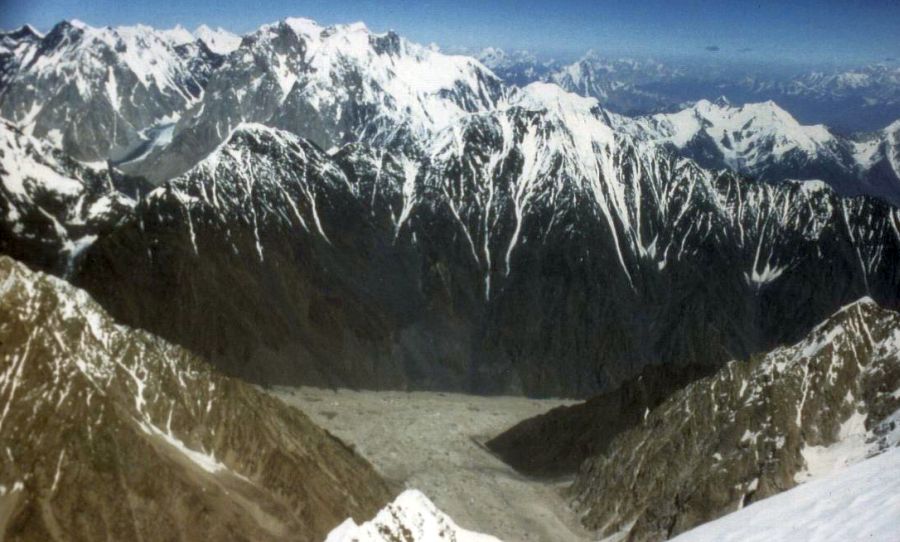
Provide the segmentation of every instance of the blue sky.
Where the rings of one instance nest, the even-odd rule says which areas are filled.
[[[190,28],[204,23],[241,33],[288,16],[306,16],[327,24],[363,20],[375,31],[393,29],[412,40],[424,43],[434,42],[446,48],[497,46],[508,48],[527,48],[551,54],[572,53],[592,48],[604,53],[667,56],[705,56],[731,59],[801,61],[875,61],[900,57],[900,0],[809,0],[757,1],[727,0],[615,1],[559,0],[555,2],[442,0],[377,2],[370,0],[251,1],[217,0],[0,0],[0,27],[12,28],[28,21],[44,31],[61,19],[77,18],[95,26],[143,23],[165,28],[180,23]]]

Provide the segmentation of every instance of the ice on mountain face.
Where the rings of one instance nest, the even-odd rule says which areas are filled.
[[[42,39],[20,39],[3,74],[6,92],[0,95],[0,114],[35,136],[43,137],[55,134],[54,140],[74,158],[89,162],[102,161],[139,142],[143,130],[187,108],[201,96],[209,64],[215,60],[195,47],[175,44],[186,37],[179,29],[160,31],[141,25],[112,28],[95,28],[82,23],[62,22]]]
[[[800,539],[822,542],[845,542],[851,540],[887,541],[896,539],[900,514],[900,449],[895,448],[879,456],[865,460],[824,477],[755,503],[738,511],[684,533],[671,540],[679,542],[791,542]]]
[[[176,55],[167,41],[158,36],[153,28],[144,25],[126,26],[111,28],[95,28],[84,25],[79,27],[83,32],[77,47],[106,48],[118,51],[121,59],[144,86],[154,85],[160,90],[169,90],[181,93]],[[42,58],[41,64],[51,65],[55,60]],[[84,55],[80,52],[75,54]]]
[[[390,504],[382,510],[371,520],[357,526],[350,517],[330,533],[324,542],[392,542],[398,540],[408,542],[500,542],[497,538],[463,529],[456,525],[453,520],[444,514],[420,491],[411,489],[403,492]]]
[[[241,37],[226,30],[220,27],[213,29],[206,25],[201,25],[194,31],[193,36],[197,39],[203,41],[212,52],[223,55],[227,55],[239,47],[241,43]]]
[[[380,146],[394,145],[411,150],[424,144],[430,136],[471,112],[488,111],[496,108],[505,91],[497,77],[474,59],[447,55],[410,42],[393,33],[378,34],[370,31],[361,23],[323,27],[307,19],[288,19],[283,22],[267,25],[247,37],[247,44],[226,59],[225,64],[212,75],[204,103],[185,118],[176,131],[172,153],[181,161],[190,154],[195,160],[212,149],[197,149],[195,134],[201,134],[211,147],[241,122],[256,122],[287,129],[328,149],[357,140]],[[173,165],[164,152],[151,158],[146,174],[152,177],[170,177],[183,171],[192,164]]]
[[[9,232],[3,242],[4,250],[16,254],[28,255],[33,265],[59,273],[70,272],[75,259],[96,239],[99,231],[113,226],[125,218],[136,203],[133,198],[118,191],[111,184],[108,172],[104,169],[98,171],[73,164],[46,143],[27,135],[5,122],[0,122],[0,202],[7,211],[5,216],[0,216],[0,226]]]
[[[213,53],[221,55],[227,55],[239,47],[241,42],[241,37],[226,30],[220,27],[214,29],[204,24],[199,26],[192,32],[179,25],[171,29],[158,31],[159,33],[169,39],[172,44],[176,46],[188,44],[198,40],[202,41]]]
[[[820,478],[864,459],[875,452],[869,442],[875,439],[865,428],[866,415],[856,412],[841,424],[838,435],[838,441],[827,446],[805,446],[802,451],[805,469],[795,475],[795,479],[799,484],[810,479]]]
[[[161,34],[169,39],[173,45],[181,45],[192,42],[196,39],[194,35],[180,24],[170,29],[158,31]]]
[[[313,84],[319,93],[329,89],[333,79],[343,80],[353,72],[363,76],[363,99],[380,101],[385,114],[400,115],[420,129],[438,130],[465,112],[470,105],[458,102],[451,97],[458,89],[471,94],[474,101],[480,101],[479,109],[486,109],[494,105],[488,98],[484,83],[492,77],[472,59],[446,55],[407,41],[393,34],[374,34],[361,23],[331,27],[327,30],[308,20],[289,19],[285,22],[305,39],[311,72],[297,75]]]

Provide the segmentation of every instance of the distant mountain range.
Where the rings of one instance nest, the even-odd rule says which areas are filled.
[[[895,62],[878,63],[851,68],[814,69],[810,70],[729,66],[710,62],[664,62],[656,60],[606,57],[591,50],[573,63],[539,59],[534,53],[487,48],[475,55],[508,83],[522,86],[535,81],[553,82],[572,92],[597,98],[609,110],[624,114],[641,115],[675,111],[692,102],[716,99],[722,95],[736,105],[773,100],[806,124],[827,124],[843,134],[880,130],[900,115],[900,66]]]

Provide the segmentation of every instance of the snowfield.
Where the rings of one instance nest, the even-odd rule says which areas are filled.
[[[893,448],[883,454],[860,462],[751,505],[741,510],[687,532],[673,539],[678,542],[793,542],[797,541],[834,542],[864,541],[883,542],[897,542],[900,538],[900,449]]]

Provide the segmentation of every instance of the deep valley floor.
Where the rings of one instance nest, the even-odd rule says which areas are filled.
[[[292,406],[298,407],[317,423],[356,448],[386,478],[402,487],[419,489],[462,527],[496,536],[507,542],[526,541],[564,542],[586,540],[590,536],[580,526],[559,492],[570,480],[542,481],[522,476],[494,456],[480,444],[520,421],[573,401],[559,400],[537,400],[520,397],[486,397],[434,392],[379,392],[304,388],[277,388],[273,393]]]

